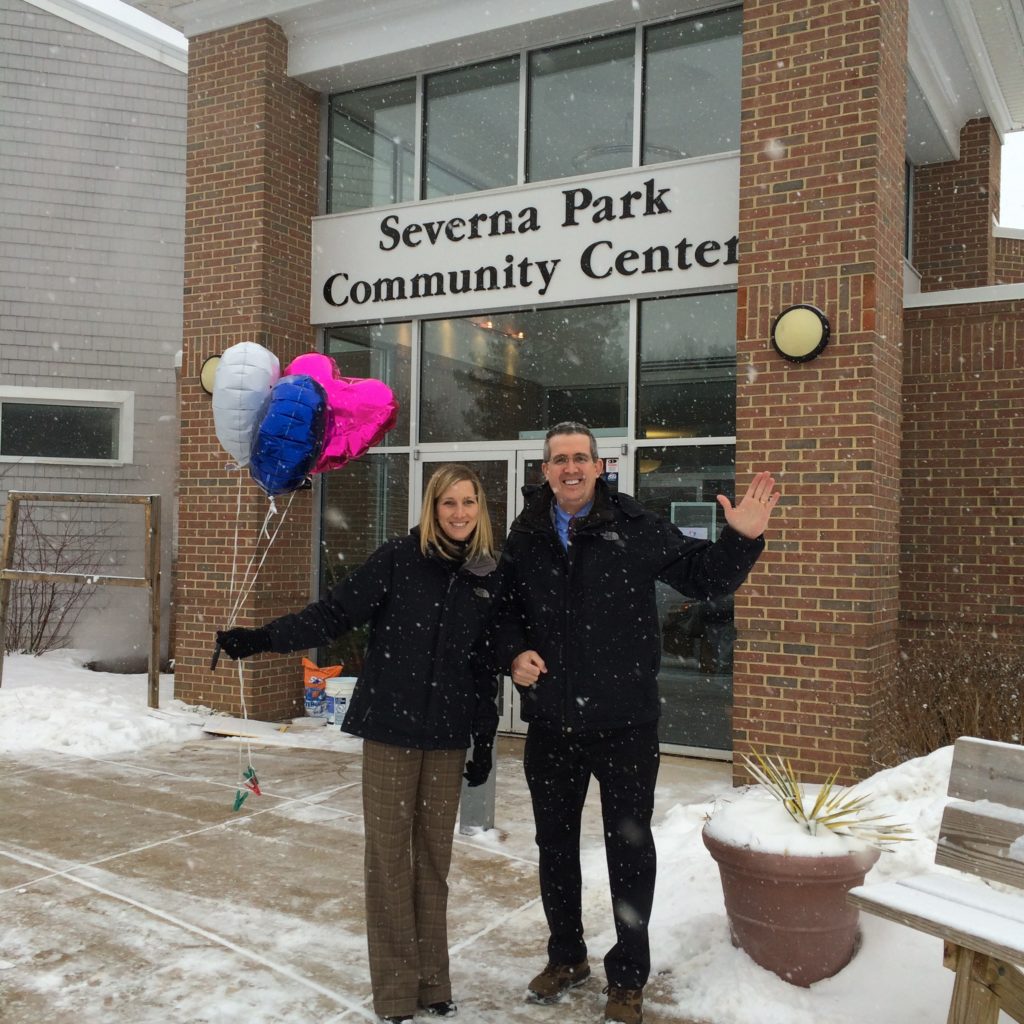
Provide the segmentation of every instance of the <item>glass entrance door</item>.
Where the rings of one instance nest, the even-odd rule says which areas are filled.
[[[501,545],[514,518],[523,510],[523,487],[541,485],[542,437],[514,442],[503,448],[418,450],[419,458],[381,453],[353,462],[326,497],[323,528],[324,570],[323,587],[331,586],[366,558],[388,536],[398,536],[419,519],[423,489],[433,470],[442,463],[456,461],[473,465],[484,482],[495,536]],[[663,645],[659,687],[664,707],[659,728],[663,751],[729,758],[731,745],[731,703],[733,627],[731,598],[720,602],[692,602],[659,582],[657,589]],[[669,519],[688,535],[704,539],[716,539],[721,526],[714,495],[726,492],[735,501],[730,451],[724,447],[649,448],[623,455],[621,438],[611,442],[598,439],[608,485],[635,495],[644,505]],[[322,654],[322,664],[345,663],[346,674],[359,674],[366,631],[362,629],[347,635]],[[519,694],[505,676],[501,694],[499,730],[508,733],[526,732],[519,713]]]
[[[664,750],[728,759],[732,743],[732,683],[734,630],[732,597],[702,601],[687,598],[661,582],[656,584],[662,639],[662,650],[659,686],[662,708],[659,731]],[[715,496],[723,493],[736,502],[732,445],[702,445],[698,446],[646,447],[638,459],[633,493],[645,507],[663,516],[684,534],[698,540],[717,540],[724,522]]]
[[[496,540],[500,549],[513,520],[522,510],[524,502],[523,488],[543,485],[541,469],[543,450],[542,440],[534,446],[515,450],[457,451],[421,451],[420,457],[414,464],[413,498],[410,502],[410,524],[419,521],[422,495],[432,473],[439,465],[450,462],[460,462],[471,466],[482,479]],[[522,734],[527,729],[519,714],[520,698],[509,676],[504,676],[501,690],[499,731],[507,733]],[[622,455],[620,444],[599,444],[599,453],[606,463],[605,477],[612,488],[617,490],[620,477],[625,471],[626,456]]]
[[[731,598],[704,602],[689,600],[659,581],[656,586],[663,645],[659,686],[663,709],[658,729],[664,752],[693,753],[712,758],[728,758],[731,745],[732,655],[734,636]],[[684,533],[697,539],[716,540],[722,526],[715,495],[724,492],[735,502],[731,463],[726,448],[646,449],[639,458],[622,453],[620,444],[599,444],[599,453],[605,462],[605,479],[614,491],[621,488],[669,520]],[[522,509],[521,486],[542,484],[540,452],[520,451],[517,458],[513,516]],[[516,732],[525,730],[518,713],[519,694],[506,677],[504,689],[502,730]]]

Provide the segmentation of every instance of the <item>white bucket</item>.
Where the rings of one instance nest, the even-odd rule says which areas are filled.
[[[341,728],[350,703],[356,680],[356,677],[337,677],[326,680],[327,716],[328,724]]]

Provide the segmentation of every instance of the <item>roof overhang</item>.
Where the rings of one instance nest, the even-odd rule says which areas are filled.
[[[187,54],[181,47],[165,41],[144,30],[111,15],[76,0],[25,0],[32,6],[87,30],[183,73],[187,73]]]
[[[686,15],[722,6],[721,0],[522,0],[514,4],[482,4],[475,0],[249,0],[128,0],[129,4],[192,37],[266,17],[280,25],[289,42],[289,74],[321,93],[365,86],[416,72],[447,68],[530,47],[623,28],[642,22]],[[959,157],[959,131],[970,119],[989,117],[1000,137],[1024,127],[1024,0],[909,0],[907,154],[915,165],[942,162]]]

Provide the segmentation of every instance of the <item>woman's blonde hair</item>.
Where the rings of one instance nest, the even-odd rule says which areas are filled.
[[[438,521],[436,509],[438,500],[453,485],[466,481],[472,483],[479,507],[479,515],[476,527],[467,544],[466,554],[468,561],[480,556],[494,556],[493,533],[485,494],[481,480],[475,471],[463,464],[450,463],[440,466],[431,476],[424,493],[419,527],[421,552],[426,555],[432,547],[446,557],[450,557],[444,539],[444,535]]]

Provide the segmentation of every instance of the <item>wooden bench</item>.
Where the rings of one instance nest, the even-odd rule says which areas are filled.
[[[945,808],[934,863],[961,871],[957,875],[934,871],[891,882],[855,887],[847,898],[860,908],[944,939],[944,964],[956,973],[947,1024],[996,1024],[1001,1010],[1016,1021],[1024,1024],[1024,853],[1024,746],[963,737],[956,741]],[[994,889],[986,880],[1004,884]]]

